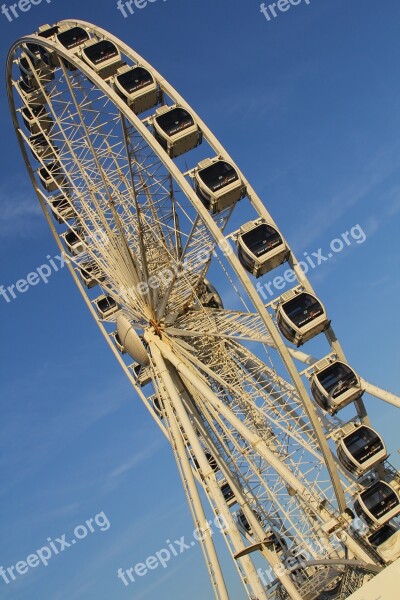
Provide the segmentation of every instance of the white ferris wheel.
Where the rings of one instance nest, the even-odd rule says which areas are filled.
[[[10,50],[7,67],[7,85],[12,118],[30,178],[60,250],[67,256],[69,269],[99,327],[137,393],[171,445],[195,523],[204,532],[200,539],[215,597],[227,600],[229,595],[200,494],[202,488],[214,512],[225,523],[224,536],[244,586],[244,596],[256,600],[345,600],[400,557],[400,476],[387,460],[388,451],[380,434],[371,425],[362,400],[364,391],[400,407],[399,398],[366,382],[349,365],[321,300],[317,297],[283,235],[246,177],[193,109],[157,71],[122,41],[96,26],[82,21],[63,21],[18,40]],[[255,287],[256,280],[287,262],[294,271],[292,288],[266,305]],[[324,352],[316,359],[297,348],[319,335]],[[260,560],[274,574],[267,582],[260,575]],[[241,222],[244,206],[254,218]]]

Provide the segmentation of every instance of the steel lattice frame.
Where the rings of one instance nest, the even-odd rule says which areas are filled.
[[[65,233],[74,227],[85,248],[80,254],[68,256],[69,269],[103,335],[149,412],[171,443],[196,526],[204,530],[201,542],[216,598],[229,598],[199,492],[200,485],[205,491],[212,508],[227,524],[224,534],[249,598],[290,598],[294,600],[323,598],[320,593],[341,581],[336,597],[345,598],[385,565],[380,557],[357,533],[349,529],[349,507],[362,485],[341,466],[333,451],[332,434],[343,425],[339,417],[323,413],[311,399],[295,358],[311,363],[313,359],[287,346],[277,327],[273,306],[264,304],[235,253],[235,232],[227,233],[233,210],[241,211],[241,203],[212,216],[197,195],[192,184],[194,163],[189,169],[167,155],[152,133],[150,113],[138,117],[114,90],[112,77],[104,81],[76,52],[66,50],[56,39],[45,39],[35,34],[19,39],[9,53],[7,72],[8,93],[13,120],[30,178],[60,250],[65,253]],[[57,157],[66,179],[52,182],[76,215],[73,224],[64,218],[59,226],[53,222],[51,198],[41,189],[38,177],[38,162],[30,157],[31,142],[21,123],[21,109],[36,102],[20,90],[15,72],[22,54],[27,59],[54,125],[49,131],[40,129],[48,144],[58,148]],[[127,63],[149,69],[161,91],[161,103],[176,104],[192,112],[202,133],[202,149],[208,148],[208,156],[220,156],[234,165],[243,180],[254,215],[277,227],[268,211],[239,168],[196,113],[156,70],[120,40],[98,27],[81,21],[63,21],[57,25],[83,27],[93,39],[113,41]],[[224,279],[243,304],[241,311],[202,306],[203,282],[208,270]],[[117,314],[124,314],[143,340],[149,364],[142,367],[117,349],[114,336]],[[96,267],[92,274],[98,289],[116,301],[119,311],[102,320],[95,307],[95,292],[83,287],[79,271],[89,263]],[[252,561],[254,551],[263,556],[276,573],[279,584],[266,589]],[[26,54],[26,44],[39,44],[54,57],[51,78],[45,65]],[[314,559],[305,566],[283,570],[280,564],[300,548]],[[292,251],[288,261],[304,290],[314,293]],[[325,332],[330,351],[346,363],[344,353],[331,327]],[[355,403],[355,417],[368,425],[368,417],[361,399]],[[227,482],[234,494],[234,502],[226,500],[220,487]],[[250,526],[247,531],[237,518],[239,506]],[[210,465],[208,452],[216,459],[218,471]],[[48,163],[46,158],[39,159],[41,168]],[[388,463],[383,469],[394,475]],[[149,285],[156,277],[157,287]],[[388,401],[399,402],[393,395]]]

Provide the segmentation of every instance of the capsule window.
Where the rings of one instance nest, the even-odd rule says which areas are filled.
[[[170,157],[174,158],[194,148],[200,144],[202,140],[202,133],[195,122],[194,118],[188,111],[183,108],[178,106],[172,107],[165,107],[159,109],[153,119],[154,134],[156,139],[167,152]]]
[[[98,311],[100,318],[104,319],[110,316],[119,310],[119,308],[115,300],[110,296],[104,296],[96,301]]]
[[[104,280],[104,275],[95,261],[90,261],[92,262],[83,263],[80,270],[81,276],[82,281],[86,287],[90,289],[95,286],[101,281]],[[99,300],[96,303],[98,307],[99,311],[103,308],[107,308],[107,298],[109,298],[115,305],[115,301],[109,297],[104,297]],[[99,307],[99,302],[101,304]]]
[[[380,528],[367,538],[369,542],[373,547],[377,548],[383,544],[394,535],[397,533],[396,528],[389,524],[387,524]]]
[[[242,227],[239,233],[237,242],[238,248],[238,257],[243,267],[252,274],[258,277],[272,270],[287,260],[289,252],[280,234],[273,226],[266,223],[253,224],[255,225],[248,224]]]
[[[76,216],[73,208],[67,198],[63,196],[60,196],[55,198],[51,199],[51,206],[53,215],[56,220],[60,223],[71,220]]]
[[[45,160],[54,159],[58,153],[58,149],[47,141],[46,137],[40,133],[30,137],[29,141],[31,145],[31,151],[33,155],[36,159],[41,159]]]
[[[85,247],[83,240],[83,231],[79,229],[70,229],[64,236],[65,243],[69,252],[73,255],[77,255],[84,251]]]
[[[311,380],[311,390],[315,400],[323,409],[333,413],[346,406],[351,402],[358,400],[363,394],[359,378],[353,370],[346,364],[339,361],[335,361],[327,367],[314,374]]]
[[[340,439],[338,443],[338,457],[340,461],[349,471],[360,475],[386,458],[387,456],[386,448],[382,438],[376,431],[366,425],[362,425],[349,434]]]
[[[400,511],[400,501],[398,495],[390,485],[382,481],[378,481],[359,494],[354,504],[357,514],[362,515],[369,523],[373,522],[377,524],[383,524],[397,515]]]
[[[67,50],[71,50],[81,45],[89,40],[89,34],[83,28],[79,27],[74,27],[65,31],[64,31],[57,36],[58,40]]]
[[[41,131],[48,132],[52,126],[53,122],[51,117],[43,105],[40,105],[32,107],[24,107],[22,110],[22,115],[23,121],[27,129],[34,135],[43,132]]]
[[[194,120],[190,113],[181,107],[177,107],[157,117],[156,120],[159,126],[168,137],[172,137],[195,125]]]
[[[121,62],[121,57],[118,48],[111,42],[107,40],[103,40],[87,46],[83,50],[83,58],[98,74],[104,78],[107,78],[115,74]]]
[[[126,70],[118,75],[115,80],[115,87],[117,92],[135,113],[139,114],[155,106],[159,103],[161,95],[158,86],[150,72],[141,66],[137,66],[130,69]]]
[[[320,301],[314,296],[305,292],[300,292],[290,299],[279,304],[277,311],[277,323],[280,330],[286,339],[295,343],[299,346],[319,333],[329,327],[330,323],[327,318],[324,308]]]
[[[152,85],[154,82],[153,76],[151,74],[148,70],[142,67],[136,67],[116,77],[118,82],[125,92],[129,95],[133,95],[147,87]]]
[[[232,489],[228,483],[226,483],[221,487],[221,491],[226,502],[228,502],[228,503],[235,499],[234,493]]]
[[[245,195],[246,189],[236,169],[231,164],[224,160],[219,159],[211,161],[208,159],[199,164],[199,168],[195,172],[195,184],[196,192],[206,208],[214,214],[219,212],[233,205]]]
[[[41,180],[42,186],[49,192],[57,190],[61,186],[65,185],[67,181],[61,166],[58,162],[55,162],[43,167],[39,170],[39,176]]]

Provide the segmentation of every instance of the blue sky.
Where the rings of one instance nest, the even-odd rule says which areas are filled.
[[[309,275],[326,306],[349,360],[366,379],[398,393],[398,350],[400,171],[400,85],[398,75],[400,5],[392,0],[312,0],[309,6],[303,3],[269,22],[262,16],[256,0],[159,0],[125,20],[117,10],[115,0],[97,0],[95,12],[91,2],[54,0],[35,7],[10,23],[0,14],[0,58],[3,65],[11,41],[42,24],[73,17],[96,22],[130,44],[169,79],[201,115],[243,169],[298,254],[324,247],[358,222],[368,236],[364,244],[353,244]],[[15,565],[40,547],[104,510],[112,526],[105,532],[98,531],[50,562],[48,566],[33,569],[7,586],[0,578],[0,598],[16,600],[147,599],[165,598],[201,600],[212,597],[200,550],[195,548],[126,588],[116,576],[117,568],[128,568],[166,545],[164,540],[191,535],[193,527],[171,454],[110,353],[66,271],[61,271],[8,304],[0,297],[2,332],[1,352],[0,489],[0,566]],[[0,189],[1,285],[11,285],[58,253],[27,178],[6,107],[4,85],[0,89],[2,110],[0,147],[1,173]],[[397,465],[398,410],[366,396],[367,407],[377,428],[384,434]],[[228,557],[224,557],[232,580],[232,600],[243,598]]]

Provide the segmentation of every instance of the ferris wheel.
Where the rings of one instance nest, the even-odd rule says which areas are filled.
[[[364,381],[347,362],[324,305],[311,287],[285,237],[241,170],[192,108],[152,66],[119,39],[90,23],[69,20],[40,27],[36,33],[19,39],[10,50],[7,67],[7,86],[12,118],[30,178],[60,250],[66,255],[69,270],[98,326],[141,400],[171,445],[199,536],[215,597],[226,600],[230,597],[200,492],[204,492],[215,515],[224,523],[223,534],[249,599],[303,600],[346,599],[400,557],[400,475],[388,461],[388,450],[380,434],[371,425],[361,396],[366,392],[400,407],[400,398]],[[287,263],[292,268],[292,287],[266,304],[255,287],[258,279]],[[311,341],[321,354],[317,359],[297,348]],[[270,576],[266,579],[258,565],[263,560]]]

